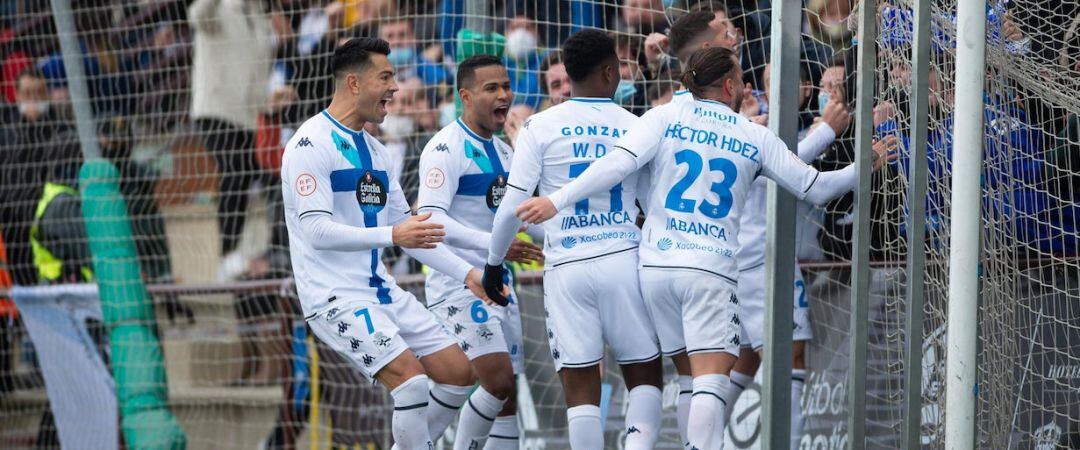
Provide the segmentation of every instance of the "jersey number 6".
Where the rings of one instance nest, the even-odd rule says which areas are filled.
[[[727,159],[721,158],[713,158],[708,161],[710,172],[720,172],[724,175],[722,181],[711,183],[710,190],[718,196],[719,201],[716,205],[703,200],[698,208],[704,216],[714,219],[719,219],[727,216],[732,206],[733,198],[731,190],[737,177],[738,171],[734,163]],[[674,154],[676,164],[685,164],[689,167],[686,175],[674,185],[666,196],[665,205],[666,209],[687,213],[693,213],[697,200],[683,198],[683,194],[690,188],[701,174],[703,167],[703,159],[698,153],[690,149],[684,149]]]

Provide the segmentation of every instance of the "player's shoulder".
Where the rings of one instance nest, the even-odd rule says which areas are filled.
[[[329,150],[333,149],[334,144],[330,136],[330,123],[320,114],[312,117],[303,122],[285,145],[283,156],[286,160],[304,155],[315,155],[322,154]]]
[[[462,153],[462,146],[465,138],[464,133],[457,121],[454,121],[442,128],[429,139],[421,153],[421,157],[428,156],[440,156],[457,155]]]

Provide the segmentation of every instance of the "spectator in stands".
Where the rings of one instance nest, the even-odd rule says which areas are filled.
[[[642,70],[642,39],[637,36],[613,35],[616,42],[616,53],[620,61],[620,72],[621,80],[619,86],[614,95],[614,101],[636,115],[641,115],[646,111],[645,80]]]
[[[674,92],[678,85],[678,83],[671,79],[667,73],[663,73],[659,79],[649,84],[647,95],[650,109],[667,103],[671,101]]]
[[[527,105],[533,109],[539,108],[543,99],[541,85],[538,75],[541,69],[543,58],[537,47],[538,37],[537,28],[533,20],[523,15],[519,15],[512,18],[507,22],[505,30],[506,40],[504,63],[509,74],[514,95],[514,103]]]
[[[418,183],[415,171],[411,170],[416,163],[423,148],[438,129],[437,118],[430,102],[428,92],[433,88],[427,87],[418,77],[410,77],[398,83],[399,90],[387,105],[388,113],[382,124],[378,125],[381,139],[390,151],[395,154],[395,163],[394,172],[399,174],[401,184],[410,203],[415,199]]]
[[[425,84],[432,85],[443,84],[449,82],[449,71],[438,62],[428,59],[424,53],[418,52],[418,45],[413,24],[410,19],[401,18],[385,21],[380,24],[378,34],[379,38],[386,40],[391,46],[391,52],[388,58],[399,74],[419,77]]]
[[[540,84],[546,97],[545,102],[541,105],[541,110],[561,103],[565,100],[571,97],[570,82],[569,77],[557,51],[553,51],[543,61],[540,68]]]
[[[652,73],[657,74],[663,70],[669,70],[677,64],[677,60],[684,60],[695,50],[706,47],[715,46],[727,48],[737,52],[741,41],[740,31],[733,24],[722,5],[717,5],[717,9],[699,9],[707,7],[699,4],[696,9],[676,20],[677,26],[673,24],[667,34],[653,32],[648,35],[644,43],[643,52],[647,66]]]
[[[266,4],[256,0],[196,0],[188,7],[188,21],[194,33],[191,116],[207,148],[217,163],[219,175],[218,216],[222,261],[218,271],[219,281],[231,280],[244,271],[247,263],[238,246],[248,207],[248,190],[260,175],[254,160],[254,140],[258,111],[266,102],[268,80],[274,60],[274,33]]]
[[[621,31],[631,34],[637,34],[646,35],[654,31],[662,31],[667,28],[667,21],[664,12],[664,2],[661,0],[622,0],[622,6],[619,11],[620,19],[620,25],[624,27]]]
[[[36,206],[47,180],[63,178],[70,180],[80,161],[76,146],[74,155],[70,153],[75,136],[71,124],[59,118],[51,101],[46,79],[42,72],[34,68],[27,68],[16,77],[16,101],[14,105],[4,105],[0,111],[0,180],[0,222],[8,253],[11,274],[16,285],[34,285],[38,283],[38,274],[34,266],[29,237]]]

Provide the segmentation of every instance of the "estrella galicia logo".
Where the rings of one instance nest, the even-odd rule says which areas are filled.
[[[386,205],[388,196],[387,187],[386,183],[370,171],[365,171],[358,181],[356,189],[356,196],[362,211],[366,213],[377,213]]]
[[[561,244],[564,248],[569,249],[574,248],[577,244],[577,239],[571,236],[567,236],[562,239]]]
[[[672,247],[673,243],[671,239],[665,237],[657,241],[657,247],[662,251],[667,251]]]
[[[380,332],[376,332],[373,340],[376,345],[380,347],[385,348],[389,346],[391,339]]]
[[[497,174],[488,189],[485,196],[486,203],[489,208],[493,212],[497,210],[507,189],[506,178],[501,174]]]

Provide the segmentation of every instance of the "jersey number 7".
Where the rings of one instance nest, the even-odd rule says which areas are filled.
[[[615,212],[622,211],[623,207],[622,202],[622,184],[621,182],[610,188],[610,211]],[[591,162],[582,162],[569,165],[569,179],[575,179],[588,168]],[[575,203],[575,215],[589,215],[589,207],[588,198]]]

